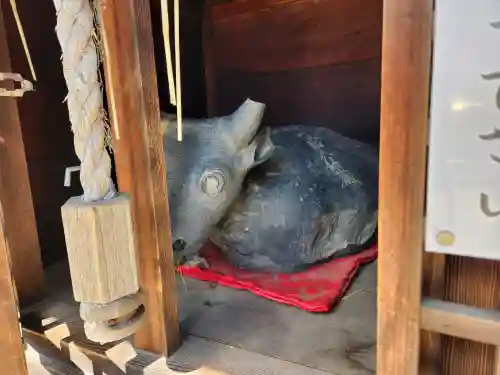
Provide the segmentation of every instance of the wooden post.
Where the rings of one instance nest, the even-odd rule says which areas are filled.
[[[21,328],[19,320],[19,311],[16,288],[15,287],[11,268],[9,243],[4,230],[5,226],[4,215],[2,211],[2,202],[0,198],[0,320],[2,323],[2,328],[0,334],[0,358],[2,358],[2,373],[10,375],[28,375],[28,371],[24,354],[24,350],[21,335]]]
[[[43,290],[43,283],[44,275],[30,185],[17,101],[23,99],[0,97],[0,135],[4,141],[0,148],[0,198],[4,203],[4,213],[7,219],[5,230],[9,238],[12,262],[12,269],[20,300],[24,302],[39,298]],[[4,22],[2,5],[0,2],[0,72],[14,72],[11,63]]]
[[[166,176],[163,149],[163,139],[160,124],[159,103],[152,34],[149,0],[107,0],[98,2],[101,22],[101,33],[105,57],[105,74],[110,116],[115,136],[115,159],[120,192],[129,192],[132,202],[132,211],[139,262],[140,285],[146,296],[145,306],[148,321],[136,335],[135,342],[139,348],[160,354],[170,355],[180,344],[177,303],[175,289],[175,272],[171,244],[170,224],[166,185]]]
[[[425,179],[431,46],[433,0],[385,0],[383,18],[382,75],[381,110],[379,231],[378,327],[377,374],[390,375],[414,375],[418,373],[420,329],[419,325],[421,294]]]

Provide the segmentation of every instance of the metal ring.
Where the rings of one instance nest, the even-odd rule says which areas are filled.
[[[140,307],[143,303],[143,294],[140,292],[123,297],[107,304],[80,303],[80,317],[85,321],[101,322],[105,322],[112,319],[116,319],[132,313]]]
[[[133,335],[145,321],[145,308],[141,305],[137,311],[128,319],[115,325],[110,324],[110,322],[100,322],[90,321],[84,323],[84,330],[87,338],[92,341],[100,344],[104,344],[121,340]]]

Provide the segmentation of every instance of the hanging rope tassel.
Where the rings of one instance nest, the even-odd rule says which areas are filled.
[[[168,5],[168,0],[161,0],[162,18],[162,28],[166,61],[167,69],[168,86],[169,90],[170,103],[176,107],[177,117],[177,137],[179,142],[181,142],[183,137],[182,122],[182,102],[181,79],[180,48],[180,39],[179,20],[180,16],[179,11],[179,0],[174,0],[174,43],[175,65],[175,83],[174,79],[170,37],[170,27]]]
[[[99,79],[99,56],[96,44],[96,32],[94,26],[94,12],[88,0],[54,0],[57,17],[56,33],[62,50],[63,71],[68,90],[66,99],[73,133],[75,151],[80,161],[80,179],[83,189],[83,196],[79,199],[72,198],[62,207],[62,213],[73,287],[75,299],[81,302],[80,314],[85,323],[85,332],[89,339],[101,343],[118,340],[134,333],[144,319],[144,308],[140,299],[130,208],[128,198],[123,195],[117,195],[111,176],[111,160],[105,146],[106,126],[103,107],[102,85]]]
[[[170,39],[170,27],[168,5],[168,0],[161,0],[162,18],[162,28],[166,61],[167,74],[170,102],[173,106],[177,106],[176,95],[173,68]]]
[[[174,0],[174,28],[175,50],[176,83],[177,117],[177,137],[179,142],[181,142],[183,138],[182,117],[182,102],[181,79],[180,49],[180,15],[179,0]]]

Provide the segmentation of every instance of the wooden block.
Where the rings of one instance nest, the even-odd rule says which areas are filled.
[[[130,203],[127,195],[121,194],[113,199],[91,203],[85,202],[79,197],[72,197],[63,205],[61,209],[73,288],[75,300],[82,302],[97,303],[108,303],[129,294],[136,293],[139,288],[135,243],[131,216]]]

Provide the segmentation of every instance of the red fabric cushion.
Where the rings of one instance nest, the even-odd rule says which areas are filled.
[[[262,272],[252,272],[239,269],[231,265],[226,259],[221,251],[214,244],[208,244],[200,253],[208,261],[210,268],[206,269],[190,266],[182,266],[177,269],[183,276],[215,283],[223,286],[250,291],[255,294],[277,302],[297,307],[310,312],[329,312],[344,294],[361,265],[373,261],[377,256],[377,246],[372,247],[358,254],[338,259],[334,259],[329,262],[312,267],[303,272],[291,274],[274,274]]]

